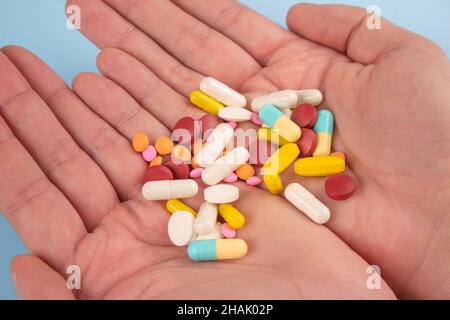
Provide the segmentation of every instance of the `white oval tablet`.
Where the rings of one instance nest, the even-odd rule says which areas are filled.
[[[214,186],[209,187],[204,190],[204,197],[205,201],[216,204],[223,204],[232,202],[236,201],[239,197],[239,190],[236,186],[225,184],[219,184]]]
[[[177,211],[171,215],[168,225],[168,234],[171,241],[174,245],[179,246],[186,246],[195,238],[196,234],[194,230],[194,216],[190,213],[186,211]]]
[[[223,237],[221,231],[221,225],[223,225],[219,222],[216,222],[215,227],[212,233],[205,235],[196,235],[198,236],[194,239],[197,240],[211,240],[222,239]]]
[[[241,108],[245,107],[247,102],[245,96],[244,96],[223,83],[211,77],[207,77],[202,80],[200,84],[200,90],[203,92],[219,101],[225,105],[231,107],[237,107]]]
[[[251,105],[251,109],[255,112],[259,112],[263,106],[271,104],[275,106],[280,109],[291,108],[296,106],[298,101],[298,96],[296,90],[283,90],[281,91],[273,92],[269,94],[263,96],[257,97],[253,99]]]
[[[198,234],[203,235],[211,234],[214,230],[215,225],[217,221],[218,211],[217,207],[215,204],[204,202],[200,207],[197,215],[194,222],[194,229]]]
[[[220,108],[218,115],[221,119],[228,121],[240,122],[249,121],[251,118],[251,112],[246,109],[242,108],[234,107],[225,107],[221,109]]]
[[[314,106],[318,106],[322,103],[323,99],[323,95],[320,90],[314,89],[307,89],[305,90],[297,90],[298,101],[298,105],[306,103],[308,103]]]

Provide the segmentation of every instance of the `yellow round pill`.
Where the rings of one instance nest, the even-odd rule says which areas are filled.
[[[137,152],[141,152],[145,150],[148,147],[149,143],[149,139],[147,135],[145,133],[141,132],[135,134],[132,141],[132,145],[135,151]]]
[[[163,136],[159,137],[158,137],[155,143],[155,147],[157,151],[160,155],[166,155],[171,153],[174,147],[174,145],[171,139],[167,137]]]
[[[190,162],[191,158],[191,152],[186,146],[182,145],[178,144],[180,145],[176,145],[173,149],[172,154],[174,158],[183,162],[186,163]]]

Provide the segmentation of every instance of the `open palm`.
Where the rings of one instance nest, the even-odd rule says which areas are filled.
[[[14,268],[21,296],[34,298],[51,292],[58,297],[68,297],[64,280],[46,264],[61,274],[70,263],[80,265],[83,277],[83,288],[77,295],[82,298],[390,298],[393,294],[384,282],[381,290],[367,290],[366,283],[368,265],[358,254],[372,264],[377,264],[395,292],[402,297],[449,296],[446,270],[450,257],[443,255],[449,239],[448,197],[449,165],[448,131],[450,98],[443,88],[450,78],[447,58],[431,44],[384,21],[382,30],[370,31],[365,27],[364,11],[354,8],[335,6],[296,6],[287,17],[292,33],[276,26],[264,18],[232,1],[78,1],[71,1],[82,8],[82,32],[101,48],[116,47],[102,50],[97,64],[103,76],[86,73],[76,77],[73,87],[78,97],[65,87],[62,81],[34,56],[20,48],[6,47],[0,61],[2,68],[0,100],[2,117],[7,121],[1,123],[2,161],[0,206],[36,257],[24,256],[15,260]],[[198,118],[202,113],[187,103],[186,97],[205,75],[211,75],[250,95],[285,88],[319,88],[325,93],[326,105],[335,113],[337,124],[334,145],[346,153],[360,188],[353,200],[340,204],[328,202],[334,216],[327,227],[314,225],[284,201],[257,189],[241,185],[241,197],[236,206],[247,215],[248,224],[238,235],[249,242],[250,252],[244,260],[222,263],[194,263],[189,261],[184,250],[170,246],[166,233],[167,217],[161,204],[142,200],[139,190],[145,163],[130,149],[129,140],[136,131],[146,131],[153,138],[167,133],[181,116],[188,115]],[[301,182],[321,198],[323,179],[302,179]],[[288,171],[284,181],[300,179]],[[202,199],[200,194],[191,204],[197,208]],[[46,281],[33,278],[37,269]],[[17,138],[13,138],[6,122]]]

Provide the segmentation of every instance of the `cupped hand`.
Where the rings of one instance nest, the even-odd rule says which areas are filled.
[[[450,77],[447,58],[434,45],[383,20],[381,30],[368,31],[363,10],[348,7],[300,5],[289,11],[289,32],[235,2],[225,1],[162,1],[78,1],[71,1],[82,8],[82,32],[101,48],[116,47],[103,50],[97,62],[103,77],[83,73],[74,82],[74,89],[81,101],[49,70],[32,55],[17,48],[6,48],[2,62],[9,71],[2,80],[6,85],[1,99],[2,115],[18,139],[13,138],[6,123],[2,124],[2,144],[15,152],[3,152],[0,206],[35,255],[16,258],[13,268],[21,296],[33,298],[52,291],[68,296],[61,276],[68,264],[80,265],[83,275],[83,289],[76,294],[81,298],[352,298],[393,297],[385,282],[380,290],[367,290],[367,262],[378,265],[391,286],[400,297],[445,297],[449,295],[447,271],[448,251],[448,156],[449,95],[444,88]],[[250,95],[285,88],[320,88],[325,94],[325,105],[335,113],[337,125],[334,147],[347,153],[352,173],[358,181],[358,191],[352,199],[341,204],[328,201],[323,197],[322,179],[301,179],[288,172],[283,179],[300,181],[330,206],[333,216],[327,228],[314,225],[284,201],[257,189],[241,186],[242,197],[236,204],[247,216],[248,224],[238,235],[249,242],[250,253],[240,261],[201,264],[189,262],[184,250],[170,246],[166,233],[167,216],[160,204],[142,201],[139,194],[139,182],[146,165],[129,147],[129,140],[135,131],[146,131],[153,137],[166,133],[182,115],[201,116],[201,112],[188,104],[186,97],[205,75],[211,75]],[[40,269],[42,284],[33,276]],[[11,61],[20,69],[26,80],[12,66]],[[199,206],[200,197],[191,204]],[[10,107],[15,103],[23,108]]]

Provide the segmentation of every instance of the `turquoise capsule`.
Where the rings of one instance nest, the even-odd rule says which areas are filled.
[[[327,133],[331,135],[333,134],[334,126],[334,117],[332,112],[328,110],[320,110],[318,114],[318,118],[313,130],[317,133]]]
[[[187,251],[190,258],[195,261],[201,261],[216,260],[216,239],[210,240],[197,240],[190,243]]]
[[[259,115],[261,121],[271,128],[273,128],[277,120],[284,115],[280,110],[273,105],[266,105],[260,110]]]
[[[192,260],[197,261],[210,261],[219,260],[238,259],[244,257],[247,253],[247,244],[243,239],[225,239],[197,240],[190,243],[187,250],[188,255]]]
[[[273,105],[265,105],[259,112],[259,116],[262,122],[269,126],[271,128],[278,131],[278,134],[288,142],[295,142],[300,139],[301,135],[301,129],[292,121],[288,118],[277,108]]]

